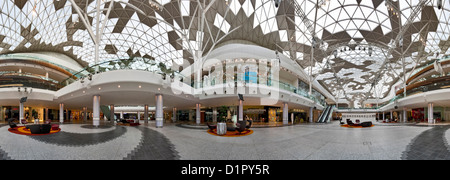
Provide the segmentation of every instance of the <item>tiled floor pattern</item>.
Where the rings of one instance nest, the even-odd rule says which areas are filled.
[[[169,160],[175,159],[190,160],[278,160],[351,159],[385,159],[389,160],[412,159],[447,159],[450,151],[447,143],[450,138],[449,126],[417,126],[413,124],[405,124],[387,125],[377,124],[371,128],[348,128],[340,127],[337,121],[329,124],[308,124],[271,128],[256,128],[252,135],[241,137],[222,137],[209,135],[205,129],[186,128],[169,124],[165,124],[164,128],[155,128],[154,123],[144,124],[137,127],[130,127],[105,125],[100,128],[93,128],[89,125],[73,124],[61,124],[62,131],[56,134],[44,136],[27,136],[19,135],[8,132],[9,126],[0,125],[0,160],[19,159],[29,160],[36,159],[97,159],[138,160],[142,159]]]
[[[436,126],[431,129],[425,131],[416,137],[407,148],[403,155],[402,159],[411,160],[450,160],[450,153],[448,143],[445,134],[450,127],[450,126]]]

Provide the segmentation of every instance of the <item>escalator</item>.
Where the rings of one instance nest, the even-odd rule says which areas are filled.
[[[324,110],[319,117],[318,121],[316,122],[320,123],[324,123],[324,122],[326,118],[324,117],[327,117],[328,112],[330,108],[330,106],[327,106]]]
[[[107,116],[105,117],[109,120],[107,121],[111,121],[111,114],[110,116],[111,112],[109,106],[101,105],[103,106],[100,106],[101,111],[103,112],[104,116]],[[115,120],[114,118],[113,122]]]
[[[330,106],[327,106],[323,112],[319,117],[318,121],[316,122],[321,123],[327,123],[331,121],[332,114],[334,110],[334,105]]]
[[[325,122],[327,123],[331,122],[332,116],[335,106],[336,105],[331,105],[333,106],[330,106],[328,114],[326,117]]]

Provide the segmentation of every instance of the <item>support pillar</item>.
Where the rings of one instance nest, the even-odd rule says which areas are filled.
[[[120,113],[120,119],[124,119],[124,112],[122,110]]]
[[[139,123],[140,119],[140,111],[138,111],[137,114],[137,120]]]
[[[310,106],[309,117],[309,122],[312,123],[313,121],[313,117],[314,113],[313,115],[313,109],[315,108],[311,107]]]
[[[238,121],[243,121],[244,120],[243,109],[243,100],[239,100],[239,112]]]
[[[70,122],[70,116],[69,111],[70,110],[66,109],[66,118],[64,118]]]
[[[88,114],[87,116],[88,111],[87,113],[87,107],[83,107],[83,122],[86,123],[87,122],[87,118]]]
[[[428,123],[434,123],[433,111],[434,105],[434,104],[430,102],[429,104],[428,102]]]
[[[407,110],[404,106],[403,111],[403,122],[407,122]]]
[[[291,113],[291,124],[294,125],[294,113]]]
[[[174,124],[177,120],[177,108],[173,108],[172,115],[172,121]]]
[[[216,123],[217,121],[217,116],[218,112],[217,111],[217,107],[214,107],[213,110],[213,122]]]
[[[115,111],[114,108],[115,108],[113,104],[111,104],[110,107],[110,118],[109,118],[111,122],[114,122],[115,120],[115,113],[114,115]]]
[[[22,101],[19,106],[19,121],[21,125],[22,123],[22,119],[24,119],[24,104]]]
[[[383,117],[383,121],[385,121],[385,112],[383,112],[383,116],[381,117]]]
[[[98,127],[100,124],[100,97],[99,95],[95,95],[93,98],[93,126],[94,126]]]
[[[59,104],[59,120],[61,124],[64,123],[64,104],[60,103],[62,104]]]
[[[200,110],[201,108],[201,104],[196,104],[196,123],[198,126],[201,122],[201,114]]]
[[[394,120],[393,115],[393,111],[391,109],[390,114],[390,120],[393,121]]]
[[[288,104],[289,103],[285,102],[283,104],[283,115],[282,119],[283,117],[282,121],[283,119],[283,125],[288,125]]]
[[[43,118],[44,121],[49,119],[48,112],[48,108],[45,108],[44,111],[44,120]]]
[[[146,105],[148,104],[144,105],[144,123],[147,124],[148,122],[148,116],[149,118],[148,113],[148,105]]]
[[[164,116],[163,111],[163,96],[161,94],[157,94],[155,98],[156,98],[156,114],[155,112],[156,126],[158,128],[162,128],[163,126],[163,120]]]

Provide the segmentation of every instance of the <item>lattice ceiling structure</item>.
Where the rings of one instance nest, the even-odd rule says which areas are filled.
[[[421,66],[450,53],[449,33],[450,3],[444,0],[443,9],[437,9],[436,0],[363,0],[341,0],[329,2],[329,0],[283,0],[277,9],[273,0],[104,0],[100,2],[99,26],[105,27],[99,42],[99,59],[95,59],[95,43],[92,36],[96,34],[97,0],[2,0],[0,4],[0,54],[22,52],[45,51],[59,52],[91,65],[109,60],[141,57],[168,64],[181,63],[184,59],[192,63],[198,50],[204,56],[221,43],[231,40],[243,40],[281,52],[295,61],[328,89],[334,96],[352,101],[386,97],[393,84],[401,80],[404,72],[411,72]],[[403,49],[398,44],[399,37],[403,42]],[[89,33],[89,28],[95,29]]]

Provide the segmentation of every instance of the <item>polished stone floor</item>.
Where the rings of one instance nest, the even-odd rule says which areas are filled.
[[[449,125],[436,125],[432,126],[413,124],[377,124],[370,128],[350,128],[340,127],[337,121],[327,124],[307,124],[270,128],[254,128],[254,133],[250,135],[241,137],[221,137],[208,134],[205,129],[187,128],[170,124],[165,124],[164,128],[155,128],[155,123],[151,122],[137,127],[116,126],[105,124],[98,128],[83,124],[63,124],[59,133],[43,136],[27,136],[10,133],[7,125],[0,125],[0,160],[64,160],[68,159],[99,160],[236,160],[344,160],[398,160],[421,159],[450,159],[450,149],[448,143],[450,136]]]

